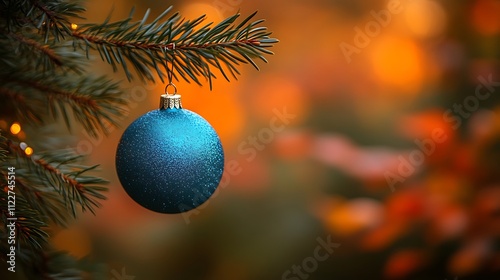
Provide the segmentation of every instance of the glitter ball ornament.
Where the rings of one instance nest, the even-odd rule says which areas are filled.
[[[180,95],[165,94],[161,96],[160,109],[149,112],[135,120],[125,131],[119,142],[116,155],[116,167],[118,176],[123,187],[130,197],[145,208],[162,213],[180,213],[193,209],[205,202],[215,191],[222,177],[224,162],[224,156],[222,146],[218,135],[209,123],[196,113],[182,108]]]

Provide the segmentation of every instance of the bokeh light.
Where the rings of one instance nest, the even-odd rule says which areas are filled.
[[[443,34],[447,25],[447,15],[441,3],[431,0],[417,0],[408,2],[405,13],[406,19],[406,23],[411,31],[415,33],[417,36],[425,38],[428,37],[435,37]]]
[[[10,132],[15,135],[19,134],[21,131],[21,126],[20,124],[16,122],[17,123],[13,123],[10,127]]]
[[[21,142],[19,145],[22,150],[24,151],[28,146],[25,142]]]
[[[495,0],[478,0],[473,2],[471,11],[471,15],[472,23],[476,30],[481,33],[489,36],[497,34],[500,32],[500,19],[498,16],[500,12],[500,2]]]
[[[373,48],[371,61],[375,76],[382,85],[388,86],[396,89],[403,94],[407,94],[411,95],[415,94],[421,90],[424,81],[426,70],[425,57],[422,51],[416,43],[409,39],[394,37],[383,36],[379,41],[375,42]]]
[[[28,146],[28,148],[27,146],[24,150],[25,154],[29,156],[33,154],[34,151],[33,148],[32,148]]]

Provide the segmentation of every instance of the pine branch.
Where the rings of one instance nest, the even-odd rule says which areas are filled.
[[[38,69],[41,71],[57,71],[66,72],[69,70],[78,74],[83,73],[83,67],[87,65],[83,54],[74,51],[70,44],[66,42],[47,44],[42,43],[42,39],[40,34],[33,33],[13,32],[0,32],[0,59],[3,63],[16,68],[22,67],[26,69]],[[18,59],[22,56],[22,60]]]
[[[66,210],[67,209],[64,198],[53,188],[39,185],[30,184],[30,182],[22,178],[18,178],[16,182],[16,186],[21,194],[30,206],[49,221],[56,224],[67,227],[72,217],[67,215]]]
[[[2,191],[0,191],[0,205],[1,219],[3,224],[2,227],[4,230],[6,225],[12,222],[15,224],[16,234],[18,245],[22,248],[27,249],[26,246],[30,246],[33,250],[40,251],[47,242],[48,234],[42,229],[48,226],[45,222],[34,218],[40,216],[40,213],[32,208],[30,204],[20,195],[15,195],[16,209],[16,221],[8,221],[7,218],[10,217],[8,208],[7,207],[7,202],[8,196],[6,191],[3,191],[8,184],[2,183]]]
[[[48,226],[44,220],[36,219],[40,216],[40,212],[33,208],[31,204],[26,201],[21,193],[15,188],[17,187],[16,174],[9,174],[9,168],[14,166],[8,162],[9,152],[8,140],[4,137],[0,135],[0,197],[0,219],[1,223],[0,230],[3,233],[2,236],[6,236],[7,225],[14,222],[17,242],[16,246],[24,248],[28,246],[37,251],[41,250],[42,246],[47,243],[48,234],[42,229]],[[8,201],[15,202],[14,207],[10,209]],[[6,249],[2,245],[2,254]],[[7,220],[7,218],[15,218],[15,220]],[[3,253],[2,258],[6,255]],[[8,175],[13,175],[13,177]]]
[[[77,217],[77,204],[83,212],[88,211],[95,213],[95,208],[100,206],[98,200],[107,198],[101,193],[108,190],[103,185],[109,183],[105,180],[97,177],[86,175],[87,172],[94,170],[99,166],[84,166],[76,164],[82,157],[69,150],[43,153],[39,153],[35,156],[31,157],[26,155],[17,145],[9,142],[9,152],[16,156],[18,164],[22,167],[16,167],[17,172],[29,183],[29,187],[36,191],[47,192],[47,188],[51,187],[60,195],[67,209],[71,211],[73,218]],[[68,218],[51,221],[64,225]],[[38,201],[30,201],[35,203]]]
[[[5,115],[14,116],[18,120],[24,122],[35,124],[40,124],[43,122],[42,115],[33,105],[33,102],[28,102],[25,97],[23,92],[18,91],[14,91],[7,88],[0,87],[0,96],[3,101],[3,104],[0,104],[0,111],[0,115]],[[7,111],[10,109],[12,111]]]
[[[68,108],[72,111],[74,117],[85,129],[90,135],[96,137],[99,132],[106,133],[110,125],[116,125],[115,119],[119,116],[123,115],[126,102],[122,97],[117,83],[113,83],[104,77],[93,78],[93,77],[72,76],[66,75],[64,79],[43,73],[34,72],[0,77],[2,83],[3,91],[0,87],[0,95],[5,95],[11,98],[15,98],[18,95],[22,94],[26,96],[26,88],[30,90],[30,99],[25,102],[27,107],[36,107],[41,106],[48,109],[55,120],[61,114],[70,130],[70,123]],[[43,120],[43,115],[47,113],[38,111],[33,108],[27,111],[32,113],[26,116],[24,111],[16,116],[20,120]]]
[[[45,44],[49,42],[49,40],[60,41],[71,34],[70,24],[72,18],[83,18],[81,15],[85,10],[80,1],[54,0],[4,0],[0,2],[0,13],[9,31],[15,30],[19,27],[32,27],[40,31],[43,36]]]
[[[259,69],[253,58],[258,58],[267,63],[264,55],[273,53],[268,49],[279,41],[271,37],[266,27],[258,26],[264,20],[259,20],[249,23],[256,13],[252,14],[237,25],[235,23],[240,15],[235,15],[214,26],[210,23],[203,25],[205,17],[203,16],[191,21],[182,19],[178,12],[165,19],[172,7],[170,7],[152,22],[146,25],[149,9],[141,22],[131,22],[133,13],[125,20],[109,23],[109,18],[102,24],[86,24],[72,32],[75,42],[75,47],[84,49],[88,55],[91,49],[98,51],[102,59],[111,65],[115,72],[120,64],[130,81],[133,77],[129,65],[133,66],[141,79],[155,81],[152,68],[163,83],[168,66],[167,62],[175,61],[174,70],[187,82],[193,81],[201,85],[198,77],[202,76],[209,80],[212,87],[211,79],[216,77],[211,68],[216,68],[229,81],[228,75],[224,72],[228,70],[234,79],[239,73],[235,67],[241,63],[249,63]]]
[[[1,238],[8,236],[7,225],[13,222],[6,219],[12,217],[18,218],[14,221],[16,233],[16,252],[18,268],[30,279],[43,277],[43,279],[80,279],[84,272],[76,260],[65,253],[54,251],[48,243],[49,236],[45,230],[53,223],[65,225],[66,221],[76,216],[76,204],[81,205],[82,211],[89,210],[93,212],[94,207],[100,206],[97,200],[106,198],[101,194],[107,188],[101,187],[107,182],[102,179],[85,175],[96,167],[87,167],[76,164],[78,157],[69,151],[58,151],[30,157],[23,153],[17,144],[0,135],[0,234]],[[8,208],[8,194],[8,167],[15,167],[15,187],[11,192],[15,193],[15,210]],[[4,260],[10,248],[7,242],[1,242],[0,247],[0,259]],[[67,212],[67,205],[72,205],[72,215]],[[33,193],[37,196],[36,201],[28,200]],[[48,201],[51,197],[54,197],[53,201]]]
[[[18,33],[15,33],[11,32],[6,35],[29,47],[33,49],[37,52],[39,52],[45,56],[50,60],[56,65],[58,66],[62,66],[62,60],[60,56],[56,55],[55,51],[47,46],[48,45],[43,45],[37,41],[26,37]]]
[[[73,45],[75,49],[83,48],[88,57],[90,49],[98,51],[102,59],[110,64],[116,72],[119,64],[130,81],[133,77],[130,68],[134,68],[138,76],[144,81],[155,81],[153,70],[163,83],[167,67],[167,62],[175,61],[174,70],[180,77],[188,82],[193,81],[201,85],[199,77],[207,78],[212,88],[212,78],[217,78],[211,68],[217,69],[229,82],[228,70],[232,77],[236,79],[239,72],[236,67],[242,63],[250,63],[258,70],[255,57],[267,62],[264,56],[273,53],[268,49],[279,41],[271,36],[266,27],[258,26],[264,20],[259,20],[249,23],[256,13],[252,14],[237,25],[235,23],[240,15],[231,16],[215,26],[211,23],[204,24],[204,16],[191,20],[184,20],[177,12],[166,18],[172,8],[171,6],[152,22],[146,25],[149,9],[140,22],[132,22],[133,10],[127,19],[111,23],[107,18],[103,24],[85,24],[72,31],[71,18],[83,18],[79,15],[85,10],[78,2],[69,2],[62,0],[43,1],[35,0],[24,0],[15,5],[10,0],[0,6],[3,12],[13,10],[22,12],[14,13],[6,19],[10,31],[15,24],[34,27],[41,31],[43,41],[57,43],[69,36],[74,39]],[[54,56],[49,56],[56,65],[58,64]],[[174,74],[176,80],[180,79]]]
[[[30,207],[29,211],[37,211],[36,215],[31,216],[23,214],[27,217],[44,217],[42,222],[59,224],[65,226],[70,219],[76,218],[78,207],[84,212],[88,210],[94,213],[96,207],[100,206],[99,200],[107,198],[101,193],[108,190],[103,185],[109,183],[102,178],[86,175],[93,170],[99,166],[85,166],[78,164],[82,156],[76,154],[71,150],[63,150],[41,153],[31,156],[26,155],[17,143],[9,139],[0,136],[0,157],[4,159],[0,163],[0,179],[3,186],[7,185],[7,177],[8,167],[15,167],[15,184],[16,195],[22,198]],[[71,215],[66,211],[71,209]]]

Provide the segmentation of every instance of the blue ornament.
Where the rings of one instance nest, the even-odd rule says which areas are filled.
[[[125,131],[119,142],[116,155],[116,168],[119,179],[125,190],[131,198],[144,207],[153,211],[163,213],[181,213],[196,208],[207,200],[215,191],[222,177],[224,165],[224,154],[220,140],[216,132],[208,122],[196,113],[182,108],[179,95],[164,94],[162,98],[159,110],[150,111],[133,122]]]

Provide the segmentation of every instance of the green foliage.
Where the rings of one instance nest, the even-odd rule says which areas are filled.
[[[0,214],[1,220],[0,235],[3,241],[0,245],[3,259],[9,250],[6,240],[9,233],[5,225],[9,224],[8,217],[16,217],[16,246],[18,250],[18,265],[24,267],[26,273],[31,273],[27,268],[32,265],[43,271],[38,273],[50,273],[44,270],[45,264],[41,263],[47,261],[45,254],[50,246],[48,242],[49,234],[47,230],[53,225],[66,226],[76,218],[79,211],[90,211],[95,214],[95,208],[100,206],[99,200],[105,199],[103,192],[107,190],[104,185],[108,182],[101,178],[86,174],[97,167],[81,165],[81,156],[75,154],[69,150],[63,151],[59,150],[27,156],[18,144],[6,138],[2,138],[2,146],[0,150],[0,184],[3,189],[0,193]],[[15,210],[9,209],[7,202],[12,194],[9,190],[7,181],[9,168],[15,167],[15,187],[11,189],[15,194]],[[50,279],[66,279],[64,278],[46,278]],[[49,250],[49,254],[57,254]]]
[[[165,19],[172,8],[169,8],[152,22],[146,25],[149,9],[141,22],[132,22],[132,12],[129,18],[117,22],[109,23],[109,17],[102,25],[87,24],[80,27],[71,34],[75,39],[74,45],[85,50],[87,54],[92,49],[98,50],[103,60],[108,62],[116,70],[119,63],[129,79],[133,78],[128,63],[132,65],[138,75],[144,80],[156,81],[151,69],[153,69],[163,83],[168,68],[167,61],[174,64],[174,70],[187,82],[194,81],[200,85],[199,76],[207,78],[211,84],[211,79],[215,76],[211,68],[215,66],[229,82],[225,69],[235,78],[239,73],[236,66],[242,63],[250,63],[257,69],[259,68],[252,58],[257,57],[266,62],[264,54],[273,54],[268,50],[277,40],[269,37],[271,33],[267,31],[266,27],[258,26],[263,20],[248,23],[256,14],[255,12],[240,23],[236,24],[239,14],[229,17],[215,26],[211,23],[204,24],[205,15],[193,20],[184,20],[178,12]]]
[[[5,73],[0,79],[6,94],[6,105],[16,109],[16,120],[34,123],[43,123],[47,112],[39,110],[39,105],[49,109],[50,116],[57,120],[60,114],[70,129],[70,113],[72,113],[75,120],[79,122],[91,136],[97,136],[99,132],[106,133],[110,124],[115,124],[114,119],[124,114],[123,107],[126,103],[117,84],[104,77],[97,77],[77,75],[65,75],[63,79],[59,76],[55,76],[48,71],[42,72],[33,71],[21,73]]]

